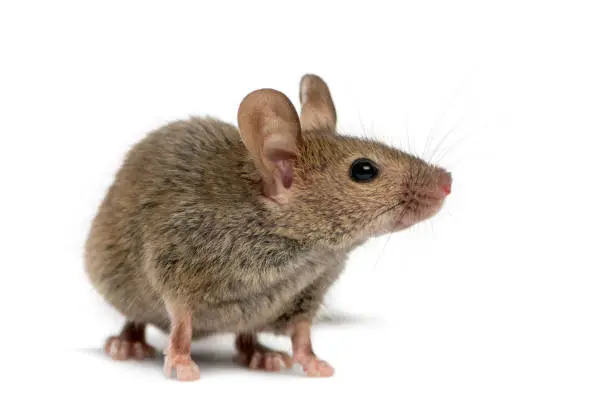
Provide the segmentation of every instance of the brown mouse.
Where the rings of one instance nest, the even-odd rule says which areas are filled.
[[[198,380],[200,371],[189,355],[192,339],[223,332],[237,333],[236,346],[243,363],[249,367],[273,371],[299,363],[309,376],[332,376],[334,369],[315,355],[310,338],[310,326],[325,294],[344,267],[348,252],[371,237],[405,229],[438,213],[451,188],[451,174],[419,158],[373,140],[362,139],[336,133],[336,112],[328,86],[319,76],[305,74],[300,83],[301,116],[284,94],[267,88],[248,93],[238,108],[238,127],[210,118],[194,118],[169,124],[147,135],[129,151],[93,222],[86,246],[86,270],[98,292],[128,319],[121,333],[108,339],[104,349],[113,359],[142,358],[155,352],[145,342],[145,325],[153,325],[171,334],[164,362],[165,375],[182,380]],[[259,332],[286,334],[292,338],[293,356],[268,349],[256,341]]]

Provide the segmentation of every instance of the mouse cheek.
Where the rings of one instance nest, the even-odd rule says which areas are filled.
[[[419,217],[413,212],[411,211],[406,211],[402,216],[398,226],[400,230],[408,228],[414,225],[420,221]]]
[[[441,209],[444,203],[444,198],[440,198],[432,201],[429,201],[427,205],[423,205],[418,214],[418,222],[426,220],[431,218],[437,214]]]

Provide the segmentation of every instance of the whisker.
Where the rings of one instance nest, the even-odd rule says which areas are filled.
[[[376,272],[379,263],[388,244],[390,240],[394,233],[394,231],[390,232],[385,242],[384,243],[382,248],[374,265],[373,271]],[[395,229],[400,222],[407,210],[407,207],[402,210],[395,221],[392,229]],[[399,204],[395,206],[397,207]]]
[[[436,122],[431,128],[429,135],[433,134],[434,130],[438,125],[441,122],[445,119],[451,106],[453,105],[463,91],[471,81],[474,73],[474,68],[473,66],[469,73],[463,78],[462,82],[455,90],[443,109],[439,119]],[[425,160],[431,162],[435,156],[435,150],[431,158]],[[464,114],[460,114],[463,116],[460,119],[462,122]],[[448,132],[445,136],[445,139],[448,135]],[[452,127],[454,127],[458,124],[456,124]],[[429,142],[429,136],[428,138],[428,144]]]
[[[391,238],[393,234],[394,233],[389,233],[389,234],[383,245],[383,246],[374,264],[373,268],[373,272],[376,272],[377,268],[381,258],[382,258],[384,251]]]
[[[463,117],[451,127],[441,139],[438,143],[436,147],[433,151],[431,157],[428,159],[430,162],[434,160],[439,149],[453,132],[456,130],[463,121]]]
[[[458,147],[463,142],[467,139],[465,137],[457,140],[447,148],[442,153],[435,161],[434,164],[437,165],[447,156],[449,152]]]
[[[365,126],[362,119],[361,113],[358,110],[357,115],[358,113],[358,118],[362,131],[362,136],[365,137],[367,136],[367,132],[365,128]]]
[[[430,140],[432,137],[434,131],[441,121],[442,122],[448,113],[450,107],[454,102],[460,93],[462,86],[459,86],[447,102],[440,115],[440,116],[432,126],[429,131],[428,136],[427,147],[424,152],[424,157],[430,145]]]
[[[434,137],[432,133],[433,128],[432,126],[432,130],[430,130],[427,136],[426,143],[425,143],[423,152],[421,156],[426,160],[428,160],[424,157],[426,157],[430,147],[434,139]]]
[[[383,215],[396,208],[402,204],[403,202],[401,201],[384,210],[380,213],[373,217],[372,220],[376,219],[382,215]]]
[[[406,137],[408,144],[408,153],[412,155],[415,155],[416,151],[416,147],[413,143],[414,141],[409,135],[408,125],[406,116],[404,114],[403,119]]]

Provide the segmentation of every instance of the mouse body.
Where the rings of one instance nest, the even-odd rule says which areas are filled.
[[[401,230],[438,213],[451,189],[451,174],[412,155],[370,139],[362,139],[336,133],[336,111],[327,84],[318,76],[305,74],[300,83],[300,116],[284,94],[268,88],[249,92],[238,108],[238,127],[209,117],[176,121],[150,133],[129,151],[94,218],[85,248],[86,272],[98,292],[127,319],[121,333],[106,340],[105,351],[114,359],[143,358],[155,352],[145,341],[145,325],[153,325],[171,334],[164,364],[165,374],[185,381],[199,379],[199,367],[190,359],[191,340],[221,332],[235,333],[240,362],[252,368],[274,371],[298,362],[309,376],[331,376],[335,369],[315,355],[310,337],[311,324],[329,287],[342,274],[349,252],[372,237]],[[256,340],[259,332],[286,334],[292,338],[293,356],[266,348]]]

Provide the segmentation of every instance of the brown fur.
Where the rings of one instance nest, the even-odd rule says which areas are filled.
[[[194,337],[219,332],[285,331],[299,320],[312,320],[327,290],[341,272],[349,251],[372,236],[405,228],[436,213],[442,203],[437,190],[440,170],[415,157],[377,142],[341,135],[335,132],[335,110],[330,97],[321,113],[309,112],[301,118],[315,117],[316,123],[304,122],[290,167],[293,178],[284,204],[267,198],[262,188],[263,172],[245,145],[237,128],[212,118],[197,118],[171,123],[149,134],[130,151],[99,209],[86,244],[86,266],[89,277],[101,295],[132,322],[154,325],[166,331],[171,328],[166,303],[178,304],[193,314]],[[355,183],[349,176],[350,163],[361,156],[377,161],[381,174],[371,183]]]

